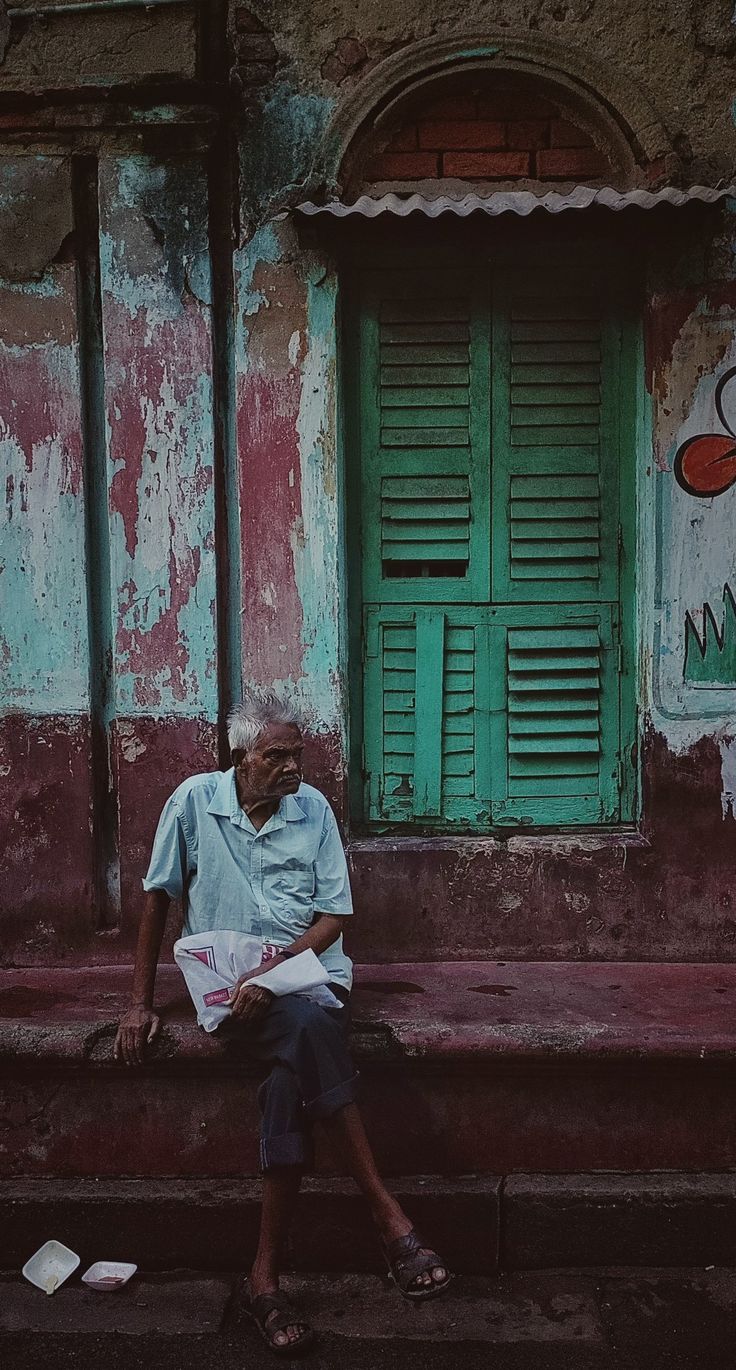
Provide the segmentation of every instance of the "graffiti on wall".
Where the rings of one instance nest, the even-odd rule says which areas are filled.
[[[724,494],[736,481],[736,434],[727,417],[727,407],[736,400],[736,367],[732,367],[719,379],[714,396],[717,415],[726,432],[722,434],[701,434],[688,438],[678,449],[673,467],[676,480],[687,493],[695,497],[710,498]]]
[[[686,614],[685,633],[684,681],[694,688],[709,689],[736,688],[736,600],[730,586],[726,584],[723,590],[723,613],[716,613],[708,602],[703,603],[701,630],[690,612]]]

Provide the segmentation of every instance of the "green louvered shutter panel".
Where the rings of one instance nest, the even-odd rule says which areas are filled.
[[[567,269],[392,271],[362,273],[357,363],[361,490],[365,815],[372,824],[448,831],[477,828],[598,826],[632,819],[633,777],[622,765],[632,742],[633,707],[627,696],[622,707],[620,592],[620,471],[627,468],[622,425],[622,327],[594,274]]]
[[[607,307],[601,282],[581,273],[507,272],[494,288],[492,468],[492,594],[494,602],[614,601],[618,598],[619,452],[619,405],[620,332]]]
[[[611,606],[577,606],[562,604],[553,609],[521,607],[498,612],[503,621],[492,628],[493,649],[493,726],[491,776],[493,822],[531,826],[600,825],[620,820],[619,791],[618,614]]]
[[[432,271],[368,272],[363,281],[359,351],[363,569],[363,602],[475,602],[488,598],[490,556],[488,541],[489,341],[488,275],[447,269]]]
[[[456,608],[394,606],[366,610],[364,630],[366,664],[364,688],[366,705],[365,756],[370,819],[430,826],[441,824],[489,825],[491,813],[487,796],[488,756],[488,713],[484,705],[485,678],[478,678],[477,663],[484,632],[473,612]]]

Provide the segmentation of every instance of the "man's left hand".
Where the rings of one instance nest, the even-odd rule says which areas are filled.
[[[243,976],[237,982],[228,1001],[231,1011],[232,1017],[241,1022],[254,1022],[263,1017],[274,997],[271,991],[262,986],[255,986],[248,983],[250,976]]]

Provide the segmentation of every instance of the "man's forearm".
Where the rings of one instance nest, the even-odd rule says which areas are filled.
[[[134,1007],[151,1008],[153,1001],[156,972],[170,899],[164,890],[153,890],[146,893],[138,936],[131,1001]]]
[[[336,941],[341,934],[343,919],[338,915],[318,914],[315,921],[306,933],[301,936],[286,948],[289,955],[295,955],[309,949],[313,950],[318,956]],[[270,965],[279,964],[283,958],[279,955],[268,963]],[[260,974],[261,968],[256,968],[250,975]]]

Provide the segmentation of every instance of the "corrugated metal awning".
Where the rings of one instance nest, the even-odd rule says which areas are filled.
[[[695,202],[710,204],[736,195],[736,186],[717,188],[695,186],[684,190],[668,187],[655,191],[638,189],[620,192],[609,187],[600,188],[579,186],[566,193],[551,191],[539,196],[530,191],[496,191],[486,195],[468,194],[458,200],[447,196],[431,198],[414,193],[406,197],[391,193],[375,198],[363,195],[350,205],[337,200],[322,204],[303,202],[296,207],[299,213],[309,216],[329,215],[338,218],[359,217],[372,219],[387,215],[404,218],[416,212],[432,219],[447,215],[466,217],[475,213],[497,216],[509,213],[525,216],[540,209],[555,214],[567,210],[582,210],[597,206],[618,212],[627,208],[650,209],[662,204],[678,207]]]

